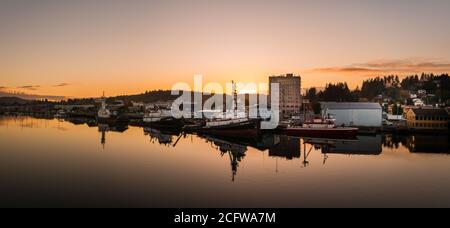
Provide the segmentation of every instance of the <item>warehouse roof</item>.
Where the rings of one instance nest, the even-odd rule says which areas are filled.
[[[382,108],[380,104],[379,103],[363,102],[321,102],[322,109],[335,109],[333,110],[340,109],[374,109],[381,110]]]
[[[427,116],[444,117],[448,117],[449,115],[449,113],[444,109],[428,109],[416,108],[410,110],[413,111],[416,116]]]

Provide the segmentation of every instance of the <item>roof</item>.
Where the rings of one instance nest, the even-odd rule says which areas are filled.
[[[340,109],[374,109],[381,110],[382,108],[380,104],[379,103],[367,102],[321,102],[322,109],[335,109],[333,110]]]
[[[387,121],[388,120],[404,120],[403,115],[398,115],[386,114]]]
[[[429,109],[416,108],[410,110],[413,111],[416,116],[427,116],[444,117],[448,117],[449,115],[449,113],[444,109],[439,109],[437,108],[433,109]]]

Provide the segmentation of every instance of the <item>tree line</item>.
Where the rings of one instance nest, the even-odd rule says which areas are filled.
[[[443,103],[449,99],[450,99],[450,78],[448,74],[435,75],[422,73],[422,75],[414,75],[408,76],[400,80],[398,76],[394,75],[372,78],[364,81],[360,90],[358,86],[355,90],[349,90],[347,83],[331,83],[327,84],[324,90],[318,92],[316,88],[311,88],[307,90],[306,97],[312,102],[324,101],[329,102],[352,102],[364,99],[370,101],[374,100],[376,98],[389,98],[394,101],[402,102],[404,98],[408,98],[410,92],[415,93],[419,90],[424,90],[429,94],[434,94],[436,98],[440,98]]]

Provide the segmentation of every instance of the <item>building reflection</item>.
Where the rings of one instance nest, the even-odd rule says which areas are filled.
[[[382,138],[382,145],[384,148],[397,149],[402,147],[407,144],[406,141],[409,136],[400,135],[396,134],[390,134],[386,135],[383,135]]]
[[[285,136],[281,136],[277,135],[278,136],[273,136],[277,138],[277,143],[273,145],[273,146],[269,148],[269,157],[280,157],[285,158],[289,160],[291,160],[295,158],[300,158],[301,154],[301,152],[300,139],[298,138]]]
[[[449,135],[445,134],[441,135],[435,134],[437,135],[430,135],[432,134],[427,135],[421,134],[423,135],[383,135],[383,146],[389,148],[397,148],[406,147],[410,153],[429,153],[450,154]]]
[[[411,153],[441,153],[450,154],[449,147],[449,136],[447,135],[413,135],[406,138],[406,146]]]

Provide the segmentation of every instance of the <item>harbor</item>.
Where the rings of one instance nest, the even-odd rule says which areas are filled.
[[[58,118],[62,119],[69,118],[85,118],[95,122],[103,122],[113,124],[117,123],[128,124],[134,126],[154,126],[158,128],[170,128],[174,127],[189,132],[208,131],[217,133],[213,128],[209,129],[203,128],[208,125],[210,126],[215,125],[210,120],[205,118],[199,119],[179,119],[171,117],[171,111],[166,107],[160,107],[134,112],[127,111],[128,107],[122,105],[120,113],[115,112],[115,114],[108,113],[99,118],[98,107],[92,106],[87,109],[59,106],[51,106],[35,111],[29,111],[31,108],[20,107],[8,108],[9,111],[0,112],[0,115],[7,116],[31,116],[43,118]],[[383,133],[408,134],[420,133],[425,134],[432,134],[437,132],[441,134],[449,134],[448,122],[450,119],[449,115],[445,112],[438,117],[442,119],[439,125],[419,125],[409,125],[406,118],[398,121],[386,123],[387,120],[380,116],[380,124],[376,126],[349,126],[350,136],[354,130],[358,134],[374,134]],[[300,121],[295,117],[281,121],[277,128],[265,131],[274,132],[288,132],[295,134],[295,127],[301,127],[304,123],[307,128],[316,127],[326,127],[325,121],[328,117],[318,114],[305,121]],[[259,132],[259,123],[262,119],[254,119],[249,122],[250,119],[240,118],[233,120],[229,119],[222,120],[222,125],[227,124],[232,124],[243,125],[239,128],[255,129],[245,133],[238,131],[244,135],[248,133],[253,136]],[[340,125],[334,124],[328,128],[335,128]],[[294,127],[288,131],[287,126]],[[430,123],[435,121],[430,117]],[[103,111],[106,111],[106,103]],[[117,110],[117,107],[112,108]]]
[[[101,97],[58,101],[28,101],[10,97],[0,98],[0,144],[5,152],[0,154],[0,158],[8,164],[0,174],[0,181],[5,184],[0,199],[7,206],[32,207],[36,205],[54,207],[208,207],[351,207],[408,207],[445,206],[450,204],[450,197],[442,193],[450,190],[449,161],[450,163],[449,127],[450,113],[447,105],[392,105],[381,100],[365,101],[335,101],[326,97],[327,90],[321,94],[329,101],[316,101],[309,90],[306,94],[301,94],[301,77],[292,74],[269,77],[269,82],[278,83],[279,89],[269,88],[269,94],[241,93],[233,81],[231,93],[216,95],[192,92],[173,98],[170,91],[147,92],[140,95],[107,97],[104,91]],[[187,99],[180,104],[175,102],[186,95]],[[266,99],[271,101],[269,105],[257,101]],[[334,85],[328,85],[328,90],[335,90]],[[271,102],[275,94],[280,99]],[[211,101],[215,97],[224,98]]]

